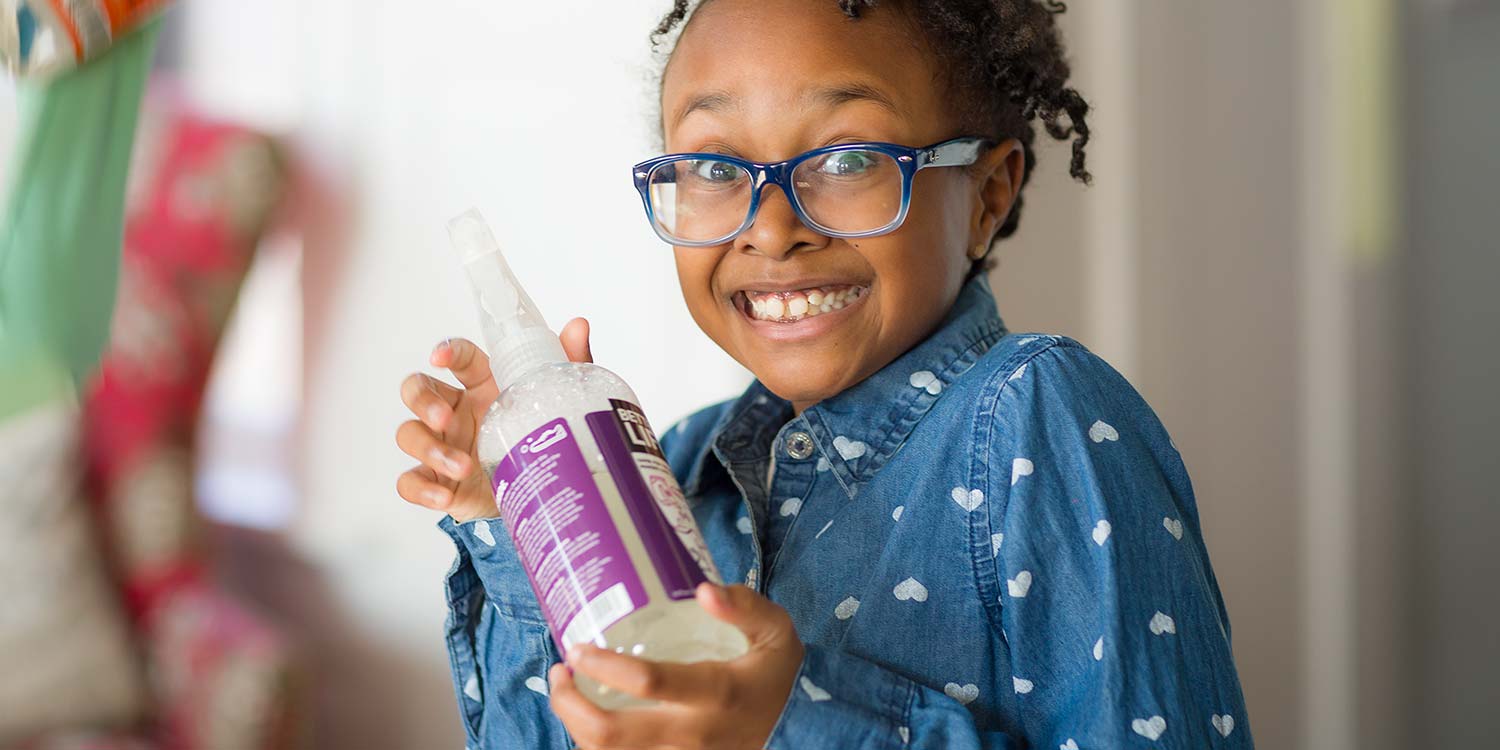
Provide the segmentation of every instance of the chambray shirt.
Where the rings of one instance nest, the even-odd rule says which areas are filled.
[[[759,590],[790,613],[807,653],[767,748],[1061,748],[1251,748],[1253,744],[1232,653],[1228,618],[1202,538],[1193,490],[1179,454],[1152,409],[1120,374],[1072,339],[1006,331],[984,278],[969,281],[940,327],[924,341],[863,382],[794,416],[791,407],[756,381],[739,398],[699,411],[662,434],[662,444],[723,576]],[[574,745],[547,704],[545,672],[559,657],[511,543],[499,521],[456,523],[446,517],[438,525],[455,540],[459,554],[447,578],[447,642],[469,748],[566,748]]]

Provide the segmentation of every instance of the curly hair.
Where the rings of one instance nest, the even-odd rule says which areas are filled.
[[[1046,134],[1059,141],[1073,141],[1069,175],[1088,185],[1092,177],[1086,166],[1086,147],[1090,139],[1087,102],[1068,82],[1071,70],[1055,19],[1067,6],[1054,0],[832,0],[849,19],[859,19],[863,11],[883,5],[903,11],[937,57],[946,81],[957,94],[954,114],[971,133],[997,139],[1016,138],[1024,148],[1023,189],[1036,165],[1034,122],[1039,121]],[[682,26],[694,9],[711,0],[677,0],[650,36],[653,50],[660,51],[664,38]],[[1023,200],[1020,193],[998,232],[998,238],[1010,237],[1018,227]]]

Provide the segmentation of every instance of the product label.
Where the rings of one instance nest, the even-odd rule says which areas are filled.
[[[542,610],[563,653],[574,643],[591,640],[611,625],[649,601],[602,496],[566,420],[558,418],[536,429],[519,442],[495,468],[493,483],[498,507],[507,524]]]
[[[681,490],[642,411],[634,403],[611,398],[611,410],[591,413],[585,417],[591,433],[596,441],[668,596],[673,599],[692,598],[697,585],[705,580],[720,583],[720,577]]]

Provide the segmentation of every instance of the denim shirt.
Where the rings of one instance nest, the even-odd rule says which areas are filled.
[[[983,276],[968,282],[937,331],[875,375],[800,414],[756,381],[739,398],[699,411],[662,434],[662,444],[726,582],[744,582],[789,611],[807,653],[767,748],[1061,748],[1251,748],[1253,744],[1232,653],[1227,614],[1203,543],[1193,491],[1181,458],[1154,412],[1119,372],[1067,337],[1007,332]],[[547,704],[545,672],[559,657],[504,527],[492,520],[456,524],[446,516],[438,525],[455,540],[459,555],[447,578],[447,640],[469,748],[566,748],[574,745]]]

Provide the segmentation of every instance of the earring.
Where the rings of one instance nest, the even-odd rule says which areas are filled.
[[[977,260],[985,254],[985,246],[982,244],[976,244],[968,255],[973,260]]]

